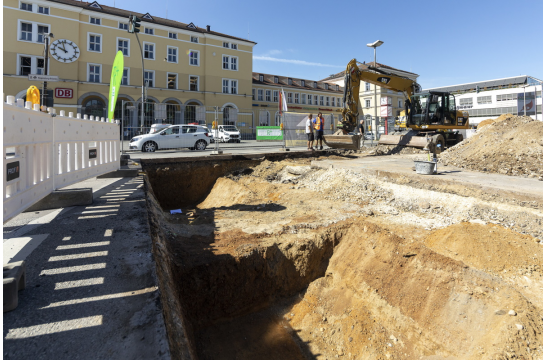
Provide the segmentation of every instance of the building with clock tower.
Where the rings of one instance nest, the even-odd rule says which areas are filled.
[[[124,115],[133,124],[139,123],[142,76],[147,84],[146,98],[152,103],[169,105],[163,119],[172,123],[186,123],[199,120],[199,108],[215,106],[231,109],[252,109],[252,53],[255,42],[214,31],[211,26],[200,27],[192,23],[185,23],[157,17],[149,13],[143,14],[104,5],[97,2],[88,2],[69,0],[5,0],[3,18],[4,59],[3,68],[4,94],[25,98],[28,87],[34,85],[41,89],[43,83],[29,80],[29,75],[44,74],[44,58],[45,36],[51,32],[49,55],[48,75],[59,76],[59,82],[48,82],[48,89],[54,90],[54,106],[57,110],[103,117],[107,116],[107,103],[111,71],[116,52],[121,51],[124,55],[124,72],[116,109],[116,119],[121,117],[121,104],[125,104]],[[134,34],[128,33],[128,17],[132,14],[142,19],[139,37],[142,44],[144,56],[144,75],[140,49]],[[154,107],[144,108],[146,119],[155,122]]]

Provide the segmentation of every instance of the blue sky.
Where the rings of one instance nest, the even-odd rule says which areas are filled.
[[[211,26],[212,30],[257,42],[254,51],[253,71],[314,80],[318,80],[343,70],[352,58],[368,62],[373,60],[373,50],[365,45],[379,39],[385,43],[377,49],[377,62],[419,74],[418,82],[425,88],[442,86],[521,75],[528,75],[543,79],[543,2],[539,0],[500,0],[446,1],[442,0],[384,1],[273,1],[190,1],[156,0],[152,2],[139,0],[115,0],[116,7],[165,17],[168,6],[168,18],[186,23],[192,22],[199,27]],[[113,6],[113,0],[98,0],[103,4]]]

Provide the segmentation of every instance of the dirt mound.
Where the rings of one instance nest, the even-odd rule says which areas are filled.
[[[483,127],[492,123],[496,120],[493,119],[487,119],[482,121],[478,124],[477,129],[477,130],[481,130]]]
[[[449,149],[440,155],[440,161],[445,165],[449,165],[477,171],[538,178],[543,180],[543,123],[524,116],[517,116],[506,114],[499,117],[472,137]]]
[[[397,145],[378,145],[377,147],[372,149],[368,154],[375,155],[382,155],[405,154],[422,154],[429,152],[419,148],[401,146]]]

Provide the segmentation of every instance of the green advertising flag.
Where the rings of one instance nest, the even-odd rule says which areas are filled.
[[[109,97],[108,116],[111,122],[113,122],[114,114],[115,107],[123,75],[124,59],[122,51],[118,51],[115,57],[112,70],[111,76]]]

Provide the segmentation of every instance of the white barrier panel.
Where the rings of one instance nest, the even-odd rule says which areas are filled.
[[[50,109],[50,114],[15,105],[10,95],[3,108],[3,125],[4,129],[3,146],[4,177],[3,220],[5,222],[23,211],[55,190],[83,180],[101,175],[119,169],[120,134],[119,125],[115,123],[92,121],[61,116],[54,116],[54,109]]]

